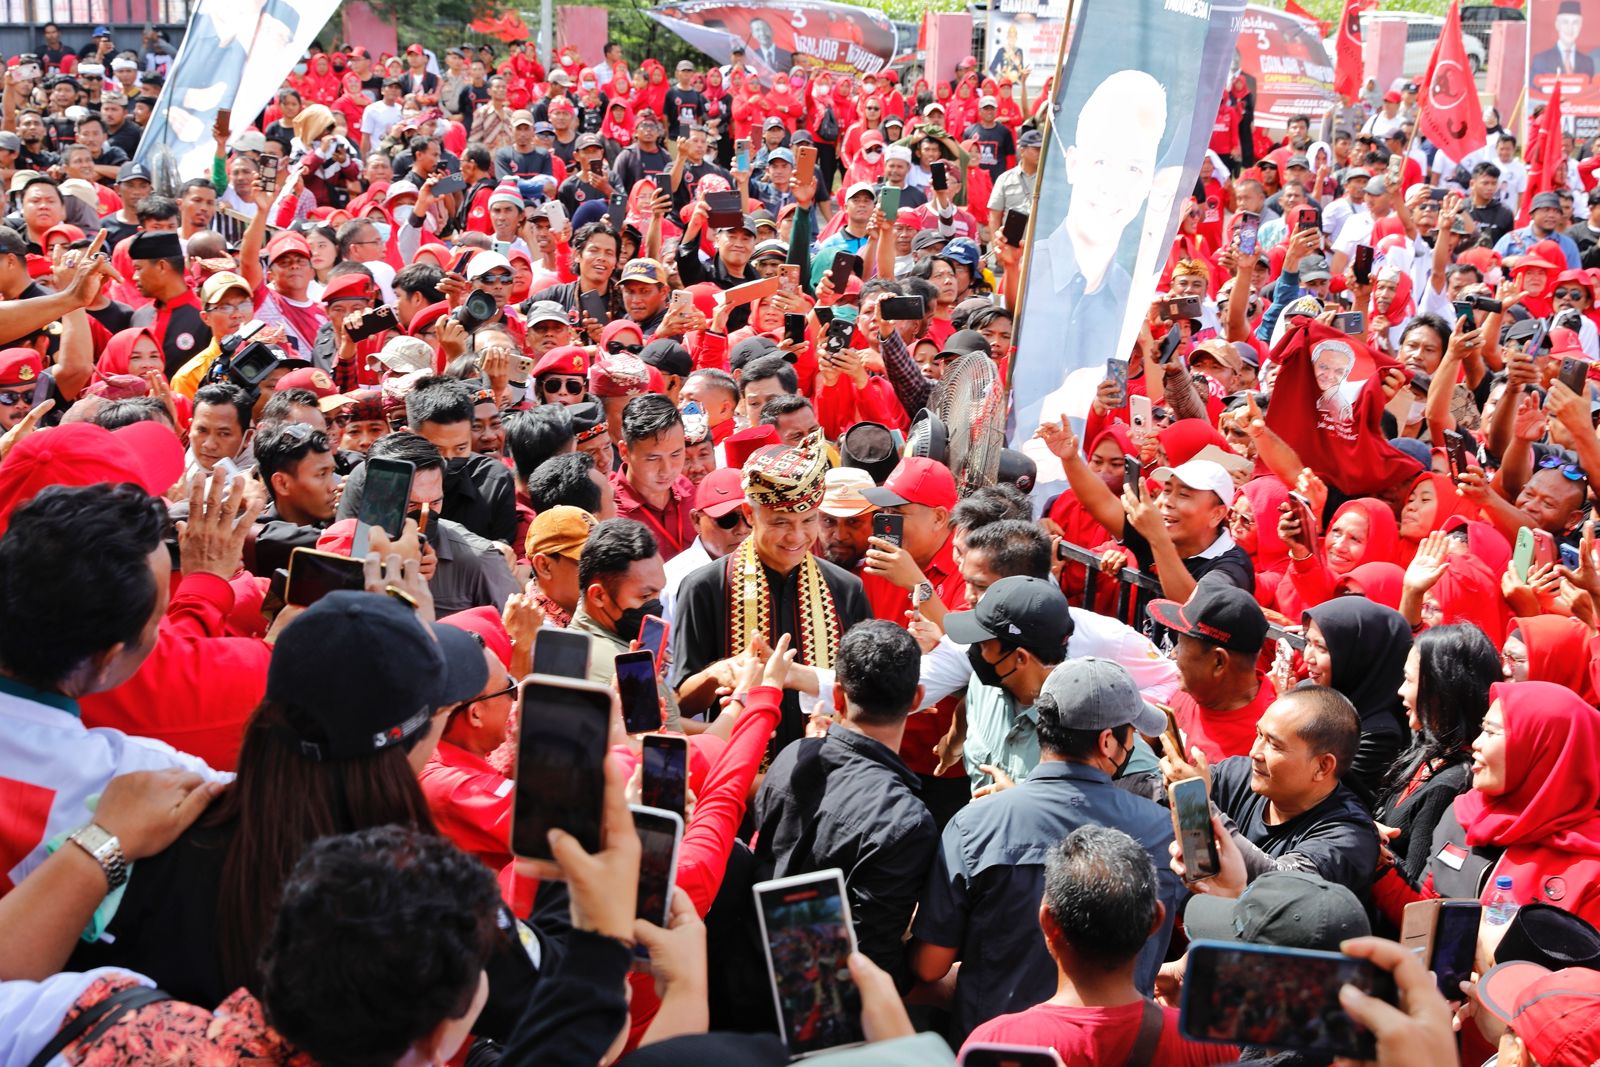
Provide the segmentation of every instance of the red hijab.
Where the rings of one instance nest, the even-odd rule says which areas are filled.
[[[1288,499],[1288,487],[1279,479],[1273,476],[1252,479],[1240,487],[1240,494],[1249,500],[1255,523],[1256,549],[1252,556],[1256,577],[1256,593],[1258,601],[1268,606],[1273,603],[1276,589],[1288,565],[1288,547],[1278,534],[1278,519],[1281,505]]]
[[[1427,479],[1433,482],[1436,500],[1434,514],[1424,534],[1443,529],[1447,522],[1458,515],[1468,518],[1477,518],[1477,507],[1457,493],[1455,483],[1448,475],[1425,471],[1418,475],[1407,492],[1407,499],[1421,481]],[[1416,544],[1402,537],[1400,549],[1401,562],[1408,563],[1415,554]]]
[[[1479,520],[1469,519],[1459,513],[1451,516],[1441,528],[1446,534],[1465,527],[1468,536],[1467,547],[1470,554],[1485,563],[1496,576],[1503,574],[1512,556],[1512,547],[1509,541],[1489,523]]]
[[[1404,571],[1396,564],[1385,561],[1376,561],[1358,565],[1339,579],[1336,585],[1336,595],[1349,595],[1360,596],[1387,607],[1398,610],[1403,588]]]
[[[1350,500],[1338,508],[1329,524],[1329,529],[1347,512],[1358,511],[1365,515],[1368,521],[1366,546],[1358,564],[1346,573],[1352,573],[1363,564],[1381,562],[1396,563],[1400,549],[1398,526],[1393,511],[1382,501],[1372,497],[1363,497]],[[1333,560],[1329,558],[1329,566],[1335,574],[1339,572]]]
[[[135,327],[117,332],[108,340],[95,365],[95,380],[103,380],[112,375],[131,375],[129,368],[134,347],[141,337],[149,338],[159,352],[161,347],[159,340],[149,328]]]
[[[1584,624],[1570,617],[1551,614],[1514,618],[1503,632],[1507,638],[1518,632],[1526,648],[1529,681],[1551,682],[1571,690],[1592,707],[1597,703],[1595,690],[1591,679],[1591,654],[1589,644],[1592,634]]]
[[[1600,714],[1570,689],[1551,682],[1531,681],[1522,683],[1498,683],[1490,687],[1490,702],[1500,702],[1505,732],[1505,792],[1492,797],[1474,789],[1455,799],[1454,810],[1470,845],[1553,849],[1600,857],[1600,777],[1594,770],[1600,763]],[[1516,892],[1517,900],[1540,899],[1536,892]]]
[[[1444,573],[1431,591],[1439,605],[1443,624],[1464,622],[1476,625],[1494,643],[1505,634],[1510,611],[1501,592],[1500,571],[1494,571],[1483,561],[1469,554],[1458,554],[1451,557]]]

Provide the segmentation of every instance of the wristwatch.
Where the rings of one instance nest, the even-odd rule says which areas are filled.
[[[110,890],[115,890],[125,883],[128,877],[128,863],[117,837],[98,825],[91,822],[70,833],[67,838],[88,853],[103,868]]]
[[[918,607],[934,597],[934,589],[931,582],[923,581],[916,586],[912,593],[912,603],[914,607]]]

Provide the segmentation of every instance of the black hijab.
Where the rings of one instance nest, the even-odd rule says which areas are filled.
[[[1337,597],[1305,611],[1304,620],[1317,622],[1332,661],[1330,685],[1349,699],[1360,715],[1363,733],[1405,731],[1406,716],[1398,691],[1404,679],[1404,666],[1413,641],[1410,625],[1399,612],[1358,596]]]

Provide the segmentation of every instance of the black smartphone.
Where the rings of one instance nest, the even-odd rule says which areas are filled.
[[[936,160],[929,164],[929,169],[931,177],[931,187],[937,191],[945,191],[948,187],[947,163],[943,160]]]
[[[753,888],[780,1032],[792,1056],[863,1042],[860,993],[848,976],[848,957],[857,948],[842,871],[834,869],[757,883]]]
[[[641,850],[636,902],[636,917],[663,928],[667,927],[684,824],[681,814],[646,804],[630,806],[636,832],[640,838]],[[648,950],[636,945],[635,954],[637,958],[648,958]]]
[[[830,353],[837,353],[849,347],[855,331],[855,323],[853,319],[839,318],[832,318],[827,324],[824,331],[824,349]]]
[[[1369,1060],[1376,1059],[1375,1038],[1344,1011],[1337,997],[1346,983],[1393,1005],[1398,999],[1392,975],[1370,962],[1338,953],[1198,940],[1190,945],[1181,1005],[1180,1033],[1192,1040],[1307,1051],[1327,1056]]]
[[[903,539],[904,515],[881,511],[874,514],[872,522],[872,536],[891,543],[897,547],[902,546]]]
[[[280,157],[262,153],[259,158],[258,165],[261,187],[264,192],[275,195],[278,191],[278,183],[281,161]]]
[[[831,282],[836,295],[844,295],[850,276],[862,274],[862,258],[856,254],[841,250],[835,254],[831,267]]]
[[[1364,330],[1364,313],[1360,311],[1339,312],[1334,317],[1333,324],[1335,328],[1348,335],[1355,336],[1360,335]]]
[[[1352,270],[1355,282],[1359,285],[1366,285],[1370,283],[1374,254],[1372,245],[1362,244],[1356,246],[1352,261]]]
[[[1561,366],[1558,376],[1558,380],[1579,397],[1585,396],[1585,385],[1590,365],[1586,360],[1573,357],[1564,357]]]
[[[607,212],[608,218],[612,225],[613,229],[620,233],[625,225],[628,210],[627,197],[623,194],[613,194],[608,201]]]
[[[687,738],[680,734],[647,733],[641,739],[641,801],[647,806],[683,814],[686,808],[688,781]]]
[[[1442,902],[1437,914],[1428,966],[1434,974],[1441,994],[1448,1000],[1460,1002],[1464,999],[1460,982],[1470,979],[1474,966],[1482,909],[1481,902],[1474,900],[1447,900]]]
[[[588,853],[602,848],[601,825],[604,791],[604,769],[610,725],[612,693],[609,687],[583,680],[533,674],[522,682],[511,836],[512,853],[520,858],[552,861],[547,835],[552,828],[571,833]]]
[[[714,230],[737,226],[741,224],[743,216],[743,197],[737,191],[707,192],[703,198],[708,210],[707,225]]]
[[[666,646],[667,637],[670,631],[670,624],[657,616],[645,616],[639,634],[640,648],[651,652],[656,657],[658,673]]]
[[[361,501],[357,517],[359,522],[382,528],[391,540],[399,537],[404,529],[416,467],[412,461],[376,458],[368,460]]]
[[[362,341],[388,330],[400,330],[395,309],[387,304],[363,311],[361,321],[357,326],[346,331],[348,337],[353,341]]]
[[[919,321],[926,316],[925,297],[914,295],[912,296],[889,296],[880,301],[878,308],[879,318],[887,321]]]
[[[1053,1048],[980,1043],[964,1045],[958,1062],[961,1067],[1064,1067],[1064,1062]]]
[[[1544,346],[1547,334],[1547,325],[1542,321],[1537,321],[1532,333],[1528,339],[1523,351],[1532,356],[1537,356]]]
[[[284,597],[285,604],[307,608],[329,593],[342,590],[360,591],[365,588],[364,564],[361,560],[300,546],[291,551]]]
[[[625,728],[629,734],[640,734],[661,729],[662,709],[653,654],[646,649],[615,654],[615,674]]]
[[[1479,292],[1468,297],[1468,301],[1473,308],[1490,313],[1499,313],[1504,311],[1502,302]]]
[[[1014,247],[1021,247],[1024,242],[1030,218],[1028,213],[1012,209],[1007,211],[1002,229],[1002,234],[1008,244]]]
[[[579,299],[580,309],[598,324],[605,325],[609,320],[609,306],[606,296],[597,290],[588,290],[581,293]]]
[[[1127,359],[1109,358],[1106,361],[1106,379],[1116,383],[1119,400],[1118,406],[1126,402],[1129,363]]]
[[[432,191],[432,195],[439,197],[462,192],[466,189],[465,179],[458,173],[448,173],[435,182]]]
[[[1191,882],[1215,876],[1221,869],[1215,834],[1211,819],[1208,794],[1205,779],[1191,778],[1171,783],[1168,792],[1175,836],[1180,846],[1185,872],[1185,881]]]
[[[1258,234],[1260,222],[1260,215],[1252,212],[1242,212],[1239,217],[1237,232],[1240,253],[1249,256],[1255,255],[1258,247]]]
[[[1457,323],[1465,321],[1469,329],[1475,321],[1475,305],[1469,300],[1458,300],[1452,302],[1454,318]]]
[[[1164,366],[1169,363],[1176,355],[1183,341],[1182,330],[1176,326],[1172,326],[1163,337],[1157,356],[1157,363]]]
[[[1137,457],[1124,454],[1124,488],[1130,490],[1136,495],[1143,496],[1143,476],[1141,463]]]
[[[806,339],[807,315],[789,312],[784,315],[785,338],[795,345],[803,345]]]
[[[534,643],[532,673],[536,674],[578,679],[586,678],[589,670],[593,639],[584,633],[545,625],[539,629]]]
[[[1452,476],[1458,476],[1468,469],[1467,452],[1468,448],[1466,436],[1459,431],[1453,429],[1442,432]]]

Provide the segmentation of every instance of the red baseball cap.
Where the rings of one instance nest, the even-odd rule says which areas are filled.
[[[439,620],[441,624],[456,627],[478,636],[486,648],[509,670],[512,656],[512,642],[498,610],[488,606],[482,606],[449,615]]]
[[[909,504],[918,504],[930,507],[952,508],[956,503],[958,496],[953,474],[943,465],[925,457],[908,457],[901,460],[886,480],[883,486],[863,489],[861,494],[876,507],[893,507]]]
[[[1600,1061],[1600,971],[1578,966],[1551,971],[1533,962],[1513,961],[1497,965],[1485,973],[1478,986],[1479,999],[1489,1013],[1512,1028],[1534,1060],[1545,1067],[1583,1067]]]
[[[185,450],[172,430],[162,424],[145,420],[112,432],[90,423],[69,423],[32,433],[19,442],[0,465],[0,533],[4,532],[12,512],[50,485],[85,486],[103,483],[134,482],[156,497],[166,492],[182,477]]]
[[[722,518],[745,503],[741,472],[740,468],[726,467],[712,471],[698,484],[692,508],[714,519]]]
[[[330,376],[320,368],[310,367],[292,371],[282,377],[276,385],[276,391],[283,391],[293,389],[304,389],[312,392],[321,400],[338,394],[338,390]]]
[[[302,235],[292,232],[278,234],[268,245],[267,256],[269,264],[286,254],[299,254],[311,259],[311,250],[307,241]]]
[[[752,455],[761,448],[781,443],[777,428],[770,424],[760,424],[733,433],[724,441],[723,445],[729,466],[740,471]]]

